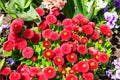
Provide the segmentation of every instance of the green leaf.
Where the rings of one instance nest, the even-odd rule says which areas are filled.
[[[41,18],[40,17],[31,5],[29,11],[21,13],[17,13],[17,16],[25,20],[26,21],[34,21],[38,26],[41,21]]]
[[[16,3],[15,5],[16,1],[17,0],[10,0],[9,3],[7,11],[8,9],[8,13],[15,13],[16,11]]]
[[[67,2],[62,11],[63,11],[64,15],[69,18],[72,18],[74,15],[75,11],[74,6],[74,2],[73,1],[75,0],[67,0]]]
[[[9,52],[3,51],[3,54],[6,56],[11,56],[12,55],[12,51]]]
[[[5,58],[3,58],[0,62],[0,72],[5,62]]]
[[[91,20],[93,16],[93,11],[94,13],[92,6],[89,13],[88,11],[88,14],[86,16],[87,19]]]
[[[21,9],[24,9],[25,1],[26,0],[16,0],[16,2]],[[29,1],[30,0],[28,0],[28,1]]]
[[[5,2],[2,0],[0,0],[0,6],[6,13],[7,11],[5,7]]]
[[[25,4],[24,8],[26,8],[31,4],[32,0],[25,0],[28,2],[25,2]]]

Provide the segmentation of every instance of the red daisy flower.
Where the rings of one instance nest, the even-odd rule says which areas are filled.
[[[97,30],[94,30],[93,34],[91,35],[91,39],[95,40],[99,39],[100,35]]]
[[[14,45],[13,41],[7,41],[3,43],[3,50],[6,50],[4,51],[9,52],[13,50],[14,46]]]
[[[94,80],[94,76],[93,73],[89,72],[82,74],[82,76],[84,79],[85,80]]]
[[[72,21],[74,25],[78,25],[79,24],[79,20],[77,18],[73,18]]]
[[[109,60],[109,58],[107,54],[103,53],[101,53],[99,57],[99,61],[103,63],[107,63]]]
[[[89,22],[88,25],[92,25],[90,26],[95,27],[95,23],[93,22]]]
[[[68,42],[69,46],[71,47],[72,51],[76,51],[77,49],[77,45],[73,42]]]
[[[74,74],[74,70],[70,69],[69,72],[70,74]]]
[[[20,65],[17,67],[17,72],[19,72],[21,74],[26,73],[24,74],[29,74],[30,72],[30,70],[28,66],[24,64]]]
[[[39,72],[38,75],[38,80],[48,80],[48,79],[44,73],[43,72]]]
[[[62,69],[61,72],[62,75],[64,75],[68,72],[64,69]]]
[[[51,67],[46,67],[43,72],[45,72],[43,73],[47,76],[46,77],[50,79],[55,77],[56,73],[55,68],[54,68],[50,66]]]
[[[19,18],[17,18],[13,20],[13,22],[15,21],[19,21],[23,24],[21,25],[24,25],[24,23],[23,19]]]
[[[11,32],[18,33],[22,30],[23,24],[20,22],[22,21],[16,20],[11,23],[11,27],[10,28]]]
[[[31,47],[28,47],[24,48],[22,52],[22,56],[25,58],[31,58],[33,56],[34,52],[34,51]]]
[[[80,72],[78,65],[79,64],[75,64],[72,68],[73,71],[76,72]]]
[[[74,26],[70,25],[69,25],[65,27],[65,29],[70,31],[71,33],[74,29]]]
[[[100,26],[100,31],[105,35],[109,32],[111,31],[109,26],[105,24],[104,24]]]
[[[67,61],[74,63],[77,61],[77,55],[74,53],[70,53],[72,54],[67,54],[66,57]]]
[[[47,48],[51,46],[51,42],[49,40],[45,40],[43,43],[43,47]]]
[[[94,61],[95,59],[98,63],[100,56],[101,55],[97,53],[93,55]]]
[[[65,43],[61,45],[61,49],[64,54],[69,54],[71,52],[71,48],[69,44],[67,43]]]
[[[47,26],[48,26],[46,21],[45,20],[41,22],[38,27],[40,30],[43,30],[47,28]]]
[[[37,67],[33,67],[31,68],[30,69],[30,73],[31,77],[33,77],[37,75],[40,71],[41,70]]]
[[[60,11],[58,7],[53,7],[50,12],[50,14],[52,14],[56,16],[58,16],[60,13]]]
[[[41,39],[41,34],[37,32],[35,32],[33,37],[31,39],[32,43],[35,44],[39,43],[39,42]]]
[[[13,33],[9,33],[8,38],[8,40],[15,42],[16,39],[19,38],[19,34]]]
[[[80,42],[84,44],[87,44],[88,42],[88,38],[86,37],[82,37],[84,38],[81,38]]]
[[[31,57],[32,62],[36,62],[37,61],[37,57],[36,56],[32,56],[32,59]]]
[[[45,50],[43,54],[45,58],[48,58],[49,59],[53,57],[54,55],[53,51],[48,49],[49,50]]]
[[[92,26],[88,25],[84,25],[83,28],[84,33],[87,35],[91,35],[93,33],[93,29]]]
[[[64,55],[60,47],[56,47],[56,49],[55,47],[53,51],[56,56],[63,56]]]
[[[38,16],[42,16],[45,15],[45,12],[43,8],[35,8],[36,12],[40,15]]]
[[[50,33],[50,34],[49,38],[54,41],[58,40],[59,36],[59,34],[55,32],[54,32]]]
[[[77,32],[81,33],[82,31],[83,33],[83,28],[81,27],[77,27]]]
[[[81,54],[86,54],[87,52],[87,47],[83,45],[79,45],[77,49],[77,51]]]
[[[82,14],[78,14],[74,17],[80,21],[82,17],[83,19],[84,17]]]
[[[26,40],[22,38],[18,38],[17,40],[16,38],[15,44],[15,48],[19,50],[20,50],[24,49],[27,45],[27,41]]]
[[[89,66],[91,70],[95,70],[98,69],[98,62],[96,60],[92,59],[88,61]]]
[[[88,50],[89,54],[92,55],[97,54],[98,50],[97,49],[93,47],[89,47]]]
[[[31,80],[31,78],[29,74],[25,73],[24,73],[22,74],[21,75],[21,80]]]
[[[59,26],[57,27],[61,26],[61,22],[59,20],[56,22],[56,26]]]
[[[49,40],[50,34],[51,33],[54,31],[50,29],[45,29],[42,33],[42,35],[44,38],[48,38]]]
[[[53,58],[53,62],[58,66],[62,66],[64,63],[64,58],[61,56],[56,56]]]
[[[81,18],[80,21],[81,24],[84,25],[89,23],[89,20],[86,18]]]
[[[11,69],[12,68],[7,67],[3,67],[1,70],[1,74],[4,75],[8,75],[12,72]]]
[[[63,20],[62,23],[65,28],[67,26],[70,25],[72,26],[73,24],[71,19],[67,18]]]
[[[73,74],[69,74],[66,78],[66,80],[78,80],[78,78]]]
[[[62,30],[60,34],[61,40],[69,40],[71,37],[71,32],[68,30],[63,30],[63,32]]]
[[[72,40],[80,41],[78,40],[80,40],[80,36],[76,34],[73,33],[72,36]]]
[[[31,39],[34,35],[34,31],[30,29],[25,29],[27,30],[24,30],[23,34],[24,38],[29,39]]]
[[[46,16],[46,22],[49,24],[47,25],[53,24],[57,22],[57,18],[53,15],[50,14]]]
[[[89,64],[88,63],[84,61],[80,61],[79,63],[78,61],[78,68],[80,72],[84,73],[88,71],[89,69]]]
[[[9,77],[10,80],[20,80],[21,78],[21,77],[20,73],[16,72],[12,72]]]

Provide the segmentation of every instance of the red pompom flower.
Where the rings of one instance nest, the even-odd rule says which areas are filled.
[[[54,32],[50,33],[50,34],[49,38],[54,41],[58,40],[59,36],[59,34],[55,32]]]
[[[77,61],[77,55],[74,53],[70,53],[72,54],[67,54],[66,57],[67,61],[72,62],[73,63]]]
[[[79,63],[78,61],[78,68],[80,72],[84,73],[88,71],[89,69],[89,64],[88,63],[84,61],[80,61]]]
[[[35,8],[36,12],[41,16],[45,15],[45,12],[43,8]]]
[[[83,45],[79,45],[77,49],[77,51],[81,54],[86,54],[87,52],[87,47]]]
[[[53,24],[57,22],[57,18],[53,15],[50,14],[46,16],[46,22],[49,24],[47,25]]]
[[[12,68],[7,67],[3,67],[1,71],[1,74],[4,75],[8,75],[12,72],[11,69]]]
[[[41,34],[37,32],[35,32],[33,37],[31,39],[32,43],[35,44],[39,43],[39,42],[41,39]]]
[[[78,80],[78,78],[73,74],[69,74],[66,78],[65,80]]]
[[[63,56],[64,55],[60,47],[57,47],[53,49],[54,54],[57,56]]]
[[[55,77],[56,73],[55,69],[54,68],[50,66],[51,67],[46,67],[43,72],[45,72],[43,73],[47,76],[46,77],[50,79]]]
[[[38,75],[38,80],[48,80],[48,79],[44,73],[43,72],[39,72]]]
[[[30,72],[30,70],[28,66],[24,64],[20,65],[17,67],[17,72],[19,72],[21,74],[26,73],[24,74],[29,74]]]
[[[7,41],[3,43],[3,50],[6,50],[4,51],[9,52],[13,50],[14,44],[12,41]]]
[[[93,34],[91,35],[91,39],[95,40],[99,39],[100,35],[97,30],[94,30]]]
[[[30,29],[25,29],[27,30],[24,30],[23,34],[24,38],[29,39],[31,39],[34,35],[34,31]]]
[[[98,69],[98,62],[96,60],[92,59],[87,61],[89,62],[88,63],[91,70],[95,70]]]
[[[71,32],[68,30],[63,30],[63,32],[62,30],[60,34],[61,40],[69,40],[71,37]]]
[[[28,47],[24,48],[22,52],[22,56],[25,58],[31,58],[33,56],[34,52],[32,48],[31,47]]]
[[[47,48],[50,47],[51,43],[49,40],[45,40],[43,43],[43,47]]]
[[[42,33],[42,35],[44,38],[48,38],[49,40],[50,34],[51,33],[54,31],[50,29],[45,29]]]
[[[10,80],[20,80],[21,78],[21,77],[20,73],[16,72],[12,72],[9,77]]]
[[[99,57],[99,61],[103,63],[107,63],[109,59],[108,55],[104,53],[101,53]]]
[[[87,44],[88,42],[88,38],[86,37],[82,37],[84,38],[81,38],[80,42],[84,44]]]
[[[68,43],[64,43],[63,45],[62,43],[61,49],[64,54],[69,54],[71,52],[71,48],[69,44]]]
[[[30,70],[30,75],[33,77],[37,75],[40,71],[41,70],[37,67],[32,67]]]
[[[83,80],[94,80],[94,76],[93,73],[89,72],[85,73],[81,76],[85,79]]]
[[[49,50],[45,50],[43,54],[45,58],[50,59],[54,56],[54,54],[52,50],[48,49]]]
[[[73,25],[72,20],[68,18],[67,18],[63,20],[62,23],[64,27],[68,26],[69,25]]]
[[[46,21],[45,20],[41,22],[38,27],[40,30],[45,30],[43,29],[47,28],[47,26],[48,26]]]
[[[53,58],[53,62],[58,66],[62,66],[64,63],[64,58],[61,56],[56,56]]]
[[[23,50],[27,45],[27,41],[26,40],[22,38],[18,38],[17,40],[16,38],[15,44],[15,48],[19,50]]]
[[[84,33],[87,35],[91,35],[93,33],[93,29],[92,26],[88,25],[84,25],[83,28]]]

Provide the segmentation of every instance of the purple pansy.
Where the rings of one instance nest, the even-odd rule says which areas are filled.
[[[114,0],[114,5],[117,9],[118,8],[120,7],[120,0]]]
[[[115,27],[116,23],[115,25],[116,20],[117,22],[118,16],[116,12],[112,13],[108,12],[105,12],[104,15],[106,22],[107,20],[107,26],[108,24],[111,29]]]
[[[110,69],[106,71],[106,75],[109,77],[113,76],[112,75],[112,69],[111,71]]]
[[[14,62],[13,58],[7,58],[7,61],[11,66],[15,64],[15,60]]]
[[[115,74],[115,77],[118,79],[120,79],[120,70],[117,70]]]

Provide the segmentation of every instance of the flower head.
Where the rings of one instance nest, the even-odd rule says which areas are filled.
[[[115,74],[115,77],[118,79],[120,79],[120,70],[117,70]]]
[[[73,74],[71,74],[67,76],[65,80],[78,80],[76,76]]]
[[[27,30],[24,30],[23,34],[24,38],[29,39],[31,39],[34,35],[34,31],[30,29],[25,29]]]
[[[95,40],[99,39],[100,35],[97,30],[94,30],[93,34],[91,35],[91,39]]]
[[[65,43],[61,45],[61,49],[64,54],[69,54],[71,52],[71,48],[69,44],[67,43]]]
[[[107,63],[109,59],[108,55],[104,53],[101,53],[99,59],[99,61],[103,63]]]
[[[11,66],[15,64],[15,62],[13,58],[7,58],[7,61]]]
[[[56,56],[53,58],[53,62],[58,66],[62,66],[64,63],[64,58],[61,56]]]
[[[54,41],[58,40],[59,36],[59,34],[55,32],[51,32],[53,33],[50,33],[50,37],[49,38]]]
[[[78,68],[80,72],[84,73],[88,71],[89,69],[89,64],[88,63],[84,61],[80,61],[79,63],[78,61]]]
[[[96,60],[92,59],[88,61],[89,66],[91,70],[96,70],[98,68],[98,64]]]
[[[46,21],[48,25],[53,24],[57,22],[57,18],[53,15],[50,14],[46,16]]]
[[[65,27],[69,25],[72,26],[73,25],[72,20],[68,18],[67,18],[63,20],[62,23],[65,28],[67,28]]]
[[[47,76],[46,77],[50,79],[55,77],[56,73],[55,68],[54,68],[50,66],[51,67],[46,67],[43,72],[45,72],[43,73]]]
[[[39,43],[39,42],[41,39],[41,34],[37,32],[35,32],[33,37],[31,39],[32,43],[35,44]]]
[[[77,55],[74,53],[70,53],[72,54],[67,54],[66,57],[67,61],[72,62],[73,63],[77,61]]]
[[[4,51],[9,52],[13,50],[14,44],[12,41],[7,41],[3,43],[3,50],[6,50]]]
[[[80,42],[84,44],[87,44],[88,42],[88,38],[86,37],[82,37],[84,38],[81,38]]]
[[[70,31],[65,29],[66,30],[61,31],[60,36],[62,41],[63,40],[66,41],[64,40],[69,40],[71,37],[71,32]]]
[[[21,80],[30,80],[31,78],[32,77],[28,74],[26,73],[22,73],[24,74],[21,74]]]
[[[30,73],[30,70],[28,66],[24,64],[20,65],[17,67],[17,72],[21,73],[19,74],[25,74],[23,73],[28,74]]]
[[[15,44],[15,48],[19,50],[23,50],[27,45],[27,41],[26,40],[22,38],[18,38],[17,40],[16,38]]]
[[[59,47],[57,47],[53,49],[54,54],[57,56],[63,56],[64,55],[61,48]]]
[[[36,12],[41,16],[45,15],[45,12],[43,8],[35,8]]]
[[[16,72],[12,72],[9,77],[10,80],[20,80],[21,78],[21,77],[20,73]]]
[[[51,59],[54,55],[53,51],[49,49],[45,50],[43,54],[45,58]]]
[[[48,39],[50,38],[50,33],[52,33],[54,31],[50,29],[46,29],[42,32],[42,36],[45,38],[49,38]]]
[[[38,28],[41,30],[42,30],[46,29],[48,25],[46,21],[44,20],[39,24]]]
[[[8,75],[12,72],[11,69],[12,68],[7,67],[3,67],[0,72],[2,75]]]
[[[45,40],[43,43],[43,47],[47,48],[51,46],[51,42],[49,40]]]
[[[33,77],[37,75],[40,71],[41,70],[37,67],[34,67],[30,68],[30,75]]]
[[[43,72],[39,72],[38,75],[38,80],[48,80],[48,79],[44,73]]]
[[[31,58],[33,56],[34,52],[34,51],[31,47],[28,47],[24,48],[22,52],[22,56],[25,58]]]
[[[93,29],[92,26],[88,25],[84,25],[83,28],[84,33],[87,35],[91,35],[93,33]]]
[[[77,51],[81,54],[86,54],[87,52],[87,47],[83,45],[79,45],[77,49]]]
[[[85,73],[81,76],[85,79],[83,80],[94,80],[94,76],[93,73],[89,72]]]

